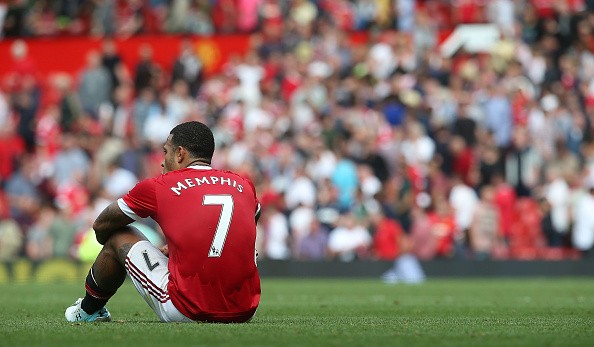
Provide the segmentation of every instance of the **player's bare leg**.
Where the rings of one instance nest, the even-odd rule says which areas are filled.
[[[124,264],[127,253],[134,244],[139,241],[146,240],[143,234],[133,227],[127,226],[116,232],[108,239],[90,269],[85,282],[86,295],[82,300],[80,299],[72,306],[67,309],[66,314],[67,320],[76,322],[79,321],[108,321],[112,318],[109,313],[105,308],[105,305],[123,283],[127,275]]]

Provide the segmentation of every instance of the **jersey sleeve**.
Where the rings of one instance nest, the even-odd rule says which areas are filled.
[[[135,219],[151,217],[155,216],[157,210],[156,187],[155,179],[147,179],[140,182],[117,202],[121,210],[131,218]]]
[[[258,221],[261,214],[261,206],[259,200],[258,200],[255,188],[253,184],[250,180],[246,178],[245,180],[246,180],[250,188],[253,193],[256,205],[256,209],[254,213],[255,213],[255,218],[256,222]]]

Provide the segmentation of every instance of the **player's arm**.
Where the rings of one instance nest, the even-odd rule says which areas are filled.
[[[94,222],[93,227],[98,242],[103,245],[114,232],[123,227],[133,222],[134,220],[125,214],[120,208],[117,202],[112,203],[103,210]]]
[[[256,223],[259,221],[261,214],[261,206],[259,202],[258,201],[257,208],[255,215],[255,219]]]

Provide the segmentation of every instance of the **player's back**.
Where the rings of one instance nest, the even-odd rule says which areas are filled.
[[[192,319],[203,320],[243,320],[237,317],[251,317],[257,307],[260,296],[260,284],[255,261],[256,217],[259,207],[253,186],[249,181],[233,173],[204,167],[193,166],[189,168],[173,171],[156,178],[155,193],[158,204],[155,218],[164,231],[169,249],[169,264],[170,276],[169,291],[172,301],[180,311]]]

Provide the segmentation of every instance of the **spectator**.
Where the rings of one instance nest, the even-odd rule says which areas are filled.
[[[105,190],[108,195],[108,199],[113,200],[117,199],[121,197],[127,193],[138,182],[138,178],[131,172],[119,166],[116,161],[113,161],[108,164],[106,175],[103,182],[102,186]]]
[[[479,149],[480,152],[478,161],[479,159],[478,167],[480,179],[479,186],[481,187],[492,183],[495,176],[502,176],[504,171],[504,166],[500,151],[497,147],[490,145],[486,145]]]
[[[413,33],[415,29],[416,5],[416,1],[412,0],[397,0],[395,8],[396,14],[396,29],[401,32],[409,33]]]
[[[394,37],[394,34],[387,33],[385,37],[381,38],[378,37],[377,40],[370,49],[368,53],[367,64],[371,74],[376,80],[381,81],[386,80],[392,73],[396,67],[396,61],[393,49],[391,45]]]
[[[30,156],[20,157],[18,170],[8,179],[4,190],[10,207],[10,216],[16,220],[19,224],[27,227],[34,223],[37,212],[40,207],[41,194],[35,182],[35,164]]]
[[[166,129],[170,129],[172,125],[174,126],[175,122],[172,118],[168,117],[164,111],[160,107],[153,103],[150,108],[146,121],[142,130],[142,135],[149,145],[153,147],[159,147],[162,143],[162,135],[166,132]]]
[[[426,173],[428,163],[432,158],[435,151],[435,142],[427,135],[425,130],[420,123],[414,121],[407,125],[406,138],[402,141],[401,150],[406,164],[418,170],[424,176]]]
[[[86,153],[80,148],[76,135],[66,133],[62,135],[61,143],[61,147],[54,160],[54,165],[53,184],[57,187],[74,183],[85,183],[89,173],[90,167],[90,162]]]
[[[463,237],[456,226],[456,219],[451,207],[445,197],[441,197],[437,196],[433,201],[433,209],[428,213],[430,236],[433,240],[429,243],[435,245],[434,251],[435,257],[450,258],[455,256],[455,251],[456,241],[459,245]]]
[[[489,92],[489,97],[484,103],[485,120],[486,124],[486,129],[492,132],[496,142],[497,147],[502,148],[507,148],[511,142],[513,123],[511,105],[503,90],[502,86],[495,83],[488,88]]]
[[[241,16],[237,16],[237,27],[239,32],[243,32],[247,33],[251,32],[256,29],[259,23],[259,10],[264,0],[239,0],[237,3],[237,9],[238,13],[241,13]]]
[[[311,207],[315,206],[316,197],[315,186],[311,179],[306,175],[303,167],[297,167],[292,182],[287,189],[285,193],[285,204],[288,209],[293,210],[299,205]]]
[[[417,206],[412,212],[412,220],[410,232],[410,246],[412,247],[411,252],[420,260],[431,260],[436,256],[437,246],[437,238],[432,229],[432,222],[429,208],[431,201],[429,194],[425,193],[419,195]]]
[[[320,141],[314,140],[315,142],[313,145],[312,156],[306,165],[307,175],[313,179],[318,185],[323,181],[331,177],[336,167],[337,160],[335,154],[330,150]]]
[[[210,15],[209,11],[208,4],[193,3],[189,10],[186,12],[184,29],[183,27],[182,31],[187,33],[196,34],[206,36],[213,34],[214,28]]]
[[[358,165],[358,179],[364,199],[374,199],[376,195],[381,191],[382,185],[381,181],[374,175],[372,170],[369,166],[365,165]]]
[[[110,95],[118,86],[122,84],[127,76],[122,76],[122,74],[128,74],[125,66],[122,61],[121,57],[118,53],[116,44],[114,40],[109,37],[102,42],[101,61],[102,66],[108,71],[110,76],[111,82],[111,88]]]
[[[13,107],[17,114],[17,132],[25,142],[27,151],[32,152],[36,144],[35,133],[35,120],[36,114],[39,108],[40,96],[39,91],[32,76],[27,76],[22,79],[20,90],[15,95],[13,102]]]
[[[49,259],[52,255],[52,240],[49,231],[50,226],[53,220],[53,212],[49,206],[42,206],[36,213],[40,214],[36,217],[36,221],[29,229],[26,234],[26,239],[25,250],[28,257],[32,262],[33,272],[35,272],[42,261]]]
[[[500,225],[499,227],[505,241],[508,241],[514,222],[514,211],[516,204],[516,197],[515,189],[503,179],[503,173],[495,174],[492,178],[492,185],[494,189],[494,202],[498,208]]]
[[[479,198],[476,193],[471,187],[464,183],[459,176],[454,176],[453,179],[452,188],[449,194],[449,203],[454,213],[456,230],[455,237],[455,244],[456,250],[460,255],[465,256],[465,252],[469,246],[469,230],[473,221],[473,217],[476,213],[477,204],[479,203]],[[484,201],[488,202],[490,198],[488,189],[485,193]]]
[[[195,52],[195,47],[192,41],[186,39],[182,41],[181,45],[180,54],[174,63],[172,75],[172,81],[184,80],[187,84],[192,97],[196,97],[202,82],[204,71],[203,63],[202,62]]]
[[[505,169],[506,181],[513,185],[518,196],[529,196],[537,184],[542,160],[540,155],[534,149],[530,144],[527,132],[525,128],[516,128],[513,137],[513,149],[506,155]]]
[[[22,254],[23,244],[23,233],[20,228],[19,223],[10,217],[10,209],[7,198],[6,198],[0,189],[0,262],[6,267],[9,280],[14,279],[14,269],[13,265],[15,260]]]
[[[18,39],[13,42],[10,47],[10,51],[13,63],[4,79],[5,88],[4,89],[9,95],[9,100],[16,124],[16,130],[18,134],[25,142],[26,148],[29,152],[33,151],[35,144],[34,130],[35,126],[34,124],[36,113],[39,109],[42,95],[39,87],[40,79],[39,71],[35,62],[28,54],[28,47],[24,40]]]
[[[90,51],[87,56],[87,64],[80,76],[79,83],[79,96],[84,111],[97,119],[98,115],[99,107],[103,104],[109,103],[112,96],[112,80],[108,70],[101,65],[101,57],[97,51]]]
[[[449,146],[450,154],[451,152],[452,168],[452,175],[460,177],[465,184],[472,186],[476,184],[476,164],[477,160],[475,157],[475,151],[469,146],[468,146],[466,141],[462,136],[454,135],[451,139]]]
[[[314,224],[313,222],[317,217],[313,208],[313,206],[299,204],[296,208],[292,209],[289,215],[289,223],[291,238],[291,254],[297,254],[302,246],[301,244],[306,237],[311,234],[311,229]]]
[[[109,112],[105,112],[100,115],[101,124],[106,134],[122,139],[126,138],[132,134],[133,126],[133,111],[132,109],[134,105],[133,94],[133,90],[131,85],[126,83],[119,86],[114,92],[113,99],[114,101],[113,108],[110,107]]]
[[[56,153],[60,145],[61,128],[60,123],[60,111],[57,105],[51,104],[46,109],[39,118],[35,130],[35,134],[37,145],[45,147],[47,151],[53,155]]]
[[[70,249],[73,243],[77,228],[76,224],[68,215],[65,210],[59,210],[54,206],[50,206],[54,213],[54,217],[49,226],[48,232],[51,239],[52,251],[52,256],[62,258],[70,258]]]
[[[565,237],[569,232],[571,222],[570,209],[570,203],[571,195],[569,186],[558,168],[551,167],[546,171],[547,181],[545,184],[543,193],[545,198],[550,206],[551,224],[550,246],[557,247],[563,246]]]
[[[140,91],[134,101],[133,112],[133,121],[134,131],[137,136],[142,137],[147,121],[152,115],[161,114],[163,113],[162,108],[159,102],[156,98],[156,92],[151,88],[145,88]]]
[[[305,0],[296,0],[291,3],[289,13],[289,18],[295,22],[299,26],[303,28],[310,26],[318,14],[318,9],[315,4],[309,1]]]
[[[213,18],[213,23],[216,31],[225,34],[235,32],[237,28],[236,24],[237,12],[236,2],[232,0],[218,0],[213,6],[212,14]]]
[[[594,189],[587,187],[586,191],[576,197],[574,208],[573,224],[571,242],[573,247],[582,252],[582,254],[587,255],[590,253],[594,245],[594,215],[592,212],[594,208]]]
[[[349,159],[341,155],[338,159],[336,167],[332,175],[331,180],[333,184],[338,190],[338,205],[341,210],[348,210],[353,202],[356,189],[359,183],[357,178],[356,165]]]
[[[174,33],[185,32],[187,26],[188,16],[190,12],[190,0],[173,0],[170,7],[165,26],[166,26],[167,32]]]
[[[83,111],[81,103],[76,91],[73,89],[72,77],[66,74],[59,74],[54,77],[53,84],[59,94],[59,104],[60,112],[59,121],[62,132],[73,132],[79,126],[79,122],[82,116]]]
[[[371,221],[373,233],[373,254],[377,259],[384,260],[388,260],[392,261],[399,257],[402,251],[402,245],[405,234],[402,228],[398,222],[392,219],[385,217],[380,210],[371,215]]]
[[[140,0],[128,0],[124,2],[116,2],[114,20],[115,18],[115,32],[117,36],[127,37],[135,35],[144,31],[147,29],[148,22],[146,16],[146,4]]]
[[[463,99],[459,101],[461,105],[458,111],[458,114],[452,125],[452,134],[460,136],[465,142],[469,147],[474,148],[477,142],[477,129],[478,125],[476,121],[471,117],[472,107],[469,103],[468,105],[469,100],[464,100],[465,97],[460,97]],[[505,114],[502,115],[503,120],[502,123],[505,122]],[[498,127],[499,126],[503,125],[498,123]]]
[[[394,219],[396,219],[407,233],[411,230],[411,213],[415,204],[415,193],[411,179],[405,173],[401,172],[394,175],[385,185],[381,194],[381,198],[385,215]]]
[[[2,36],[11,37],[22,37],[25,33],[24,29],[24,25],[26,10],[26,5],[27,5],[25,0],[20,0],[9,3],[0,28],[3,35],[0,34],[0,39]]]
[[[553,248],[558,248],[563,247],[564,241],[561,235],[555,231],[552,220],[551,207],[550,203],[545,199],[540,199],[540,212],[542,217],[540,225],[543,234],[546,239],[547,246]]]
[[[135,69],[134,80],[134,86],[137,93],[146,88],[151,88],[155,90],[159,90],[159,79],[161,71],[158,65],[153,61],[153,50],[151,46],[147,44],[143,44],[139,49],[139,54],[140,60]]]
[[[295,257],[297,260],[318,261],[328,259],[328,235],[329,231],[323,226],[317,218],[314,218],[308,234],[302,240],[298,252]]]
[[[28,10],[25,19],[25,25],[30,35],[35,36],[52,36],[58,34],[58,20],[55,6],[55,2],[53,3],[47,0],[35,1],[32,6]]]
[[[475,259],[483,260],[492,258],[496,253],[501,241],[501,233],[499,229],[500,223],[500,218],[498,209],[494,202],[494,188],[490,185],[486,185],[481,188],[480,197],[480,201],[473,212],[472,221],[468,231],[469,243],[470,248]]]
[[[174,82],[170,92],[165,98],[165,114],[173,123],[177,124],[192,117],[196,111],[196,106],[191,96],[188,83],[184,79],[179,79]]]
[[[246,56],[245,61],[237,65],[233,72],[240,82],[238,96],[245,104],[248,109],[259,105],[262,98],[260,86],[260,83],[264,77],[264,69],[260,66],[261,62],[255,52],[249,52]]]
[[[289,244],[289,227],[287,219],[281,212],[273,202],[263,209],[260,224],[264,234],[263,256],[266,258],[276,260],[287,260],[291,255]]]
[[[7,114],[4,122],[1,123],[5,125],[0,130],[0,184],[6,182],[9,178],[17,169],[16,164],[18,160],[17,160],[25,151],[25,144],[22,138],[16,134],[15,127],[15,123]],[[0,103],[2,102],[1,95],[0,96]]]
[[[317,195],[316,200],[317,216],[321,224],[327,229],[332,229],[339,217],[338,197],[338,193],[336,188],[328,178],[318,184]]]
[[[116,0],[98,0],[93,10],[92,15],[91,34],[98,36],[113,36],[116,32],[116,27],[115,14]]]
[[[510,0],[495,0],[489,2],[487,6],[485,11],[490,22],[496,24],[506,37],[512,37],[514,34],[514,19],[515,15],[514,2]]]
[[[350,213],[348,212],[339,219],[339,225],[330,232],[328,242],[328,247],[331,257],[344,261],[352,261],[356,259],[366,259],[369,255],[369,250],[372,240],[368,231],[360,225],[357,224],[355,217]]]

